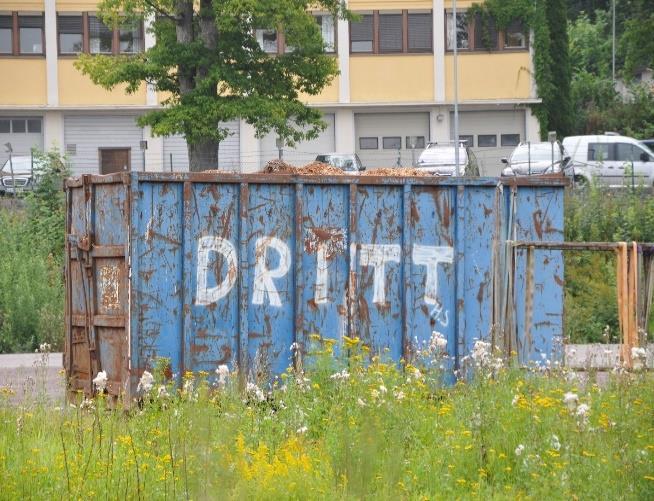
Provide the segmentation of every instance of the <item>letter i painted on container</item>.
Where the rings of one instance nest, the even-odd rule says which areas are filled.
[[[291,264],[291,253],[288,245],[276,237],[268,236],[257,239],[255,246],[255,254],[256,260],[254,282],[254,289],[252,303],[259,305],[263,304],[265,295],[267,295],[270,305],[277,307],[282,307],[280,295],[272,279],[284,277],[289,271]],[[270,269],[267,267],[266,260],[268,247],[274,249],[279,256],[279,261],[277,267]]]
[[[454,252],[452,247],[442,246],[435,246],[413,245],[412,260],[415,265],[421,265],[426,267],[426,277],[424,299],[426,304],[434,305],[439,304],[438,295],[438,266],[440,263],[447,264],[453,264]]]
[[[373,282],[373,303],[378,304],[386,304],[385,285],[385,277],[386,263],[391,262],[399,263],[401,256],[401,250],[399,245],[393,244],[360,244],[359,262],[361,266],[374,267]]]
[[[221,237],[209,236],[204,236],[199,238],[198,245],[198,262],[197,275],[196,304],[203,305],[208,305],[216,302],[227,295],[236,283],[238,266],[237,261],[237,253],[235,247],[230,241]],[[217,253],[222,255],[226,261],[227,265],[227,271],[226,275],[220,283],[213,287],[208,287],[209,257],[211,253]]]

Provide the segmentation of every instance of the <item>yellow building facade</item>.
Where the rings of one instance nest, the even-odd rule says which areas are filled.
[[[339,74],[316,96],[303,96],[309,105],[321,109],[327,126],[319,138],[290,148],[282,146],[284,158],[293,163],[306,163],[319,154],[333,151],[358,154],[366,166],[411,165],[427,143],[453,140],[453,105],[456,96],[459,104],[459,135],[475,149],[485,174],[499,173],[500,159],[520,141],[539,139],[538,126],[529,105],[539,102],[533,77],[530,33],[518,22],[501,31],[490,28],[490,41],[481,42],[481,26],[464,14],[473,2],[459,0],[457,20],[452,15],[452,2],[445,0],[349,0],[348,8],[360,15],[360,22],[350,23],[315,11],[326,44],[338,62]],[[121,86],[109,92],[97,86],[74,67],[79,53],[123,54],[144,51],[156,43],[146,26],[123,30],[106,28],[95,15],[97,1],[68,0],[12,1],[0,0],[0,71],[7,77],[0,80],[0,144],[10,143],[14,155],[28,155],[31,147],[46,149],[56,146],[67,153],[75,172],[110,172],[119,164],[130,170],[184,170],[189,166],[183,137],[153,137],[135,121],[144,112],[160,108],[164,97],[145,84],[133,94],[127,94]],[[219,147],[220,168],[245,172],[258,170],[267,160],[278,157],[279,143],[273,135],[258,139],[251,126],[238,120],[224,125],[232,133]],[[284,52],[274,32],[260,33],[262,47]],[[3,163],[8,153],[2,150],[0,159]],[[455,66],[454,43],[458,54]]]

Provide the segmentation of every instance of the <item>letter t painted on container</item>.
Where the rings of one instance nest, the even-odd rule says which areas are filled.
[[[385,270],[387,262],[400,262],[401,252],[400,246],[395,244],[361,244],[359,262],[361,266],[365,266],[374,267],[373,284],[373,303],[378,304],[386,304],[385,291]]]
[[[453,263],[454,252],[452,247],[442,246],[435,246],[413,245],[412,259],[414,264],[421,265],[426,267],[426,278],[424,299],[426,304],[438,304],[438,263],[450,264]]]

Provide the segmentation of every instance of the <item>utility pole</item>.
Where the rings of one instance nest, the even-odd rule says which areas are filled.
[[[616,0],[612,0],[612,82],[615,87],[615,70],[616,34]]]
[[[460,176],[459,157],[459,126],[458,103],[458,25],[456,0],[452,0],[453,8],[454,43],[453,52],[453,61],[454,83],[454,135],[455,157],[455,172],[456,176]]]

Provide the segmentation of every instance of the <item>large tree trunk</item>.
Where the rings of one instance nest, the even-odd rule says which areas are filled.
[[[201,142],[188,144],[189,168],[190,172],[198,172],[206,170],[218,169],[218,154],[219,142],[212,140],[206,140]]]

